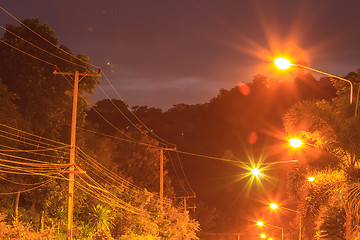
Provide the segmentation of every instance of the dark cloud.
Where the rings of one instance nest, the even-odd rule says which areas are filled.
[[[75,1],[65,0],[34,1],[16,0],[3,3],[3,7],[20,19],[31,17],[39,17],[42,23],[47,23],[55,32],[62,43],[70,47],[74,52],[88,55],[95,65],[101,66],[108,75],[110,80],[129,105],[145,105],[166,108],[177,103],[202,103],[215,96],[220,88],[230,88],[243,81],[250,82],[252,76],[259,73],[269,74],[264,68],[259,67],[267,63],[267,57],[278,52],[283,52],[292,48],[292,54],[304,55],[311,66],[337,75],[356,70],[359,65],[360,19],[358,12],[360,1],[356,0],[341,1],[337,0],[308,1],[304,0],[287,1],[283,0],[230,0],[226,1],[218,0],[197,1],[191,0],[174,1],[170,0],[106,0],[91,1],[79,0]],[[1,11],[0,20],[2,26],[8,23],[17,24],[6,14]],[[95,94],[95,101],[106,97],[103,95]],[[101,85],[107,89],[106,81]]]

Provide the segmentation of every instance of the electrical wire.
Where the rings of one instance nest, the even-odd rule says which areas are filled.
[[[98,111],[93,107],[96,105],[91,103],[81,94],[78,95],[86,102],[88,106],[92,107],[93,110],[106,122],[117,131],[121,133],[123,135],[134,141],[138,142],[138,141],[131,137],[126,134],[114,125],[107,119]],[[67,79],[65,75],[63,75],[64,77],[71,86],[73,86],[73,84]]]
[[[20,193],[28,192],[39,188],[51,182],[52,180],[53,182],[53,179],[49,179],[49,180],[44,182],[37,186],[29,189],[23,190],[18,190],[14,192],[8,192],[6,193],[0,192],[0,195],[10,195]]]
[[[128,118],[113,102],[101,87],[100,87],[104,94],[109,98],[111,102],[124,117],[134,126],[142,133],[154,140],[160,142],[147,134],[150,133],[154,136],[161,141],[174,146],[174,149],[166,149],[178,153],[185,154],[205,158],[219,160],[229,162],[234,162],[239,163],[239,161],[233,161],[235,160],[214,157],[198,154],[181,151],[176,150],[176,145],[165,140],[161,138],[151,131],[134,113],[128,106],[120,96],[104,73],[103,74],[105,78],[112,88],[116,93],[119,98],[124,104],[130,112],[145,129],[149,131],[147,133],[141,129]],[[0,5],[0,8],[8,14],[25,27],[44,40],[55,47],[74,58],[90,66],[100,68],[83,60],[65,51],[49,41],[24,24],[12,15],[2,7]],[[117,128],[112,124],[94,108],[94,105],[89,104],[89,102],[82,96],[81,96],[88,105],[93,107],[96,112],[100,116],[109,124],[118,131],[128,138],[132,139],[132,141],[118,138],[120,140],[131,142],[148,146],[154,148],[160,148],[162,147],[155,146],[138,141],[122,132],[121,130]],[[8,32],[37,48],[40,50],[60,59],[68,62],[75,65],[85,68],[85,67],[74,62],[64,59],[41,48],[29,42],[13,33],[9,31]],[[58,69],[56,65],[44,60],[34,56],[11,45],[1,40],[0,41],[9,46],[27,55],[45,63],[52,65]],[[184,177],[190,190],[195,194],[191,187],[185,174],[179,156],[178,157],[181,168]],[[173,164],[172,158],[171,160],[172,164]],[[182,183],[179,178],[180,183]],[[175,171],[177,175],[177,171]]]
[[[145,143],[136,141],[123,138],[118,137],[111,135],[102,133],[92,130],[86,129],[81,127],[77,127],[77,129],[84,131],[85,131],[96,134],[110,138],[123,141],[128,142],[145,146],[152,148],[160,149],[162,148],[158,146]]]
[[[75,65],[83,68],[86,69],[84,66],[71,61],[58,56],[58,55],[52,53],[47,51],[40,47],[34,44],[19,36],[14,33],[8,29],[0,25],[0,29],[1,28],[10,33],[16,37],[27,43],[32,46],[50,55],[59,59]]]
[[[221,158],[208,156],[204,155],[180,151],[174,149],[170,151],[175,151],[179,153],[195,156],[199,157],[212,159],[230,162],[234,162],[239,163],[239,161],[233,161],[235,160]],[[21,24],[34,33],[52,45],[56,47],[75,58],[76,58],[75,56],[63,50],[57,46],[47,40],[28,27],[12,15],[2,7],[0,5],[0,8],[12,17]],[[78,60],[82,61],[87,64],[95,67],[100,68],[96,66],[83,61],[82,59],[78,59],[77,57]],[[112,127],[116,128],[115,126],[106,120]],[[116,92],[119,98],[124,102],[117,92]],[[146,127],[136,116],[135,114],[133,115]],[[31,56],[33,57],[35,57],[27,53],[23,52],[23,53]],[[101,117],[105,119],[102,115],[97,112]],[[49,62],[47,62],[41,59],[38,59],[47,63]],[[56,65],[50,63],[48,64],[50,64],[56,67]],[[168,142],[169,144],[174,145],[174,144]],[[88,103],[88,102],[85,98],[84,100]],[[133,113],[129,108],[127,109],[129,109],[131,113]],[[116,91],[113,87],[112,85],[111,85],[114,90]],[[121,132],[118,128],[117,130]],[[130,136],[125,135],[128,137]],[[89,106],[91,106],[90,103]],[[127,106],[126,103],[125,106]],[[151,132],[151,130],[148,131]],[[167,142],[164,140],[163,140],[163,141]]]
[[[140,132],[144,134],[146,136],[156,141],[157,143],[158,141],[154,139],[147,135],[147,133],[140,128],[129,119],[121,110],[112,100],[108,95],[99,84],[98,86],[110,102],[127,121],[132,125]],[[125,102],[122,101],[122,103],[126,106],[127,106]],[[93,106],[93,110],[97,111],[94,108]],[[103,74],[105,77],[104,73]]]
[[[187,184],[187,185],[193,194],[194,197],[196,195],[192,188],[191,187],[191,186],[187,178],[182,165],[179,154],[177,153],[179,152],[176,152],[177,158],[179,162],[181,169],[182,172],[185,180]]]
[[[16,182],[12,180],[8,179],[4,177],[0,174],[0,179],[4,179],[2,180],[9,182],[13,184],[27,186],[32,186],[40,184],[38,183],[28,183]]]
[[[113,102],[103,89],[102,89],[100,85],[99,87],[104,94],[110,101],[114,106],[128,121],[130,123],[137,129],[142,133],[148,137],[154,139],[147,134],[150,133],[154,135],[155,137],[159,139],[160,140],[153,139],[158,142],[159,142],[159,140],[166,143],[165,145],[169,144],[176,148],[176,145],[165,140],[161,138],[151,131],[136,115],[128,106],[118,93],[109,80],[104,72],[103,71],[103,75],[104,77],[107,81],[118,97],[127,109],[135,118],[148,132],[149,133],[144,132],[143,130],[139,128],[127,117],[126,116]]]
[[[17,132],[20,133],[35,137],[36,137],[45,141],[45,140],[49,142],[53,142],[51,143],[56,144],[54,143],[64,146],[69,146],[71,145],[67,144],[57,141],[50,139],[34,134],[18,129],[4,124],[0,123],[0,126]],[[55,146],[56,146],[56,145],[52,145]]]
[[[12,45],[0,39],[0,43],[1,42],[10,47],[26,55],[38,60],[53,66],[56,67],[56,65],[49,62],[45,60],[39,58],[24,51],[19,49]]]
[[[0,5],[0,9],[1,9],[10,16],[23,26],[42,39],[51,45],[68,55],[90,66],[92,66],[96,68],[100,68],[96,66],[83,60],[82,59],[77,57],[72,54],[67,52],[59,47],[55,44],[54,44],[45,38],[29,27],[22,22],[5,9],[1,6]]]
[[[183,182],[181,181],[176,169],[173,161],[171,156],[169,152],[167,152],[168,154],[169,159],[171,163],[175,174],[178,180],[180,185],[183,189],[188,196],[189,194],[184,185],[183,186]]]

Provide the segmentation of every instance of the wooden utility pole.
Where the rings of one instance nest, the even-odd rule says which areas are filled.
[[[196,196],[195,194],[192,196],[176,197],[173,198],[177,199],[181,199],[183,200],[184,212],[185,212],[190,209],[193,209],[194,216],[193,216],[195,219],[195,208],[196,210],[195,201]],[[192,207],[188,206],[187,201],[190,199],[194,199],[193,201],[193,205]]]
[[[68,211],[67,234],[67,239],[72,240],[73,230],[72,232],[73,226],[73,212],[74,184],[75,162],[75,154],[76,146],[75,148],[76,130],[77,109],[78,91],[78,84],[80,75],[84,77],[89,76],[100,76],[100,70],[98,74],[80,73],[77,71],[74,72],[76,73],[57,72],[56,69],[52,74],[69,75],[74,75],[74,88],[73,103],[72,114],[71,135],[70,159],[69,178],[68,201]]]
[[[176,148],[171,148],[173,149],[160,147],[160,208],[162,211],[163,207],[163,184],[164,186],[163,181],[164,183],[163,178],[163,157],[164,159],[163,154],[164,150],[176,150]]]
[[[163,150],[165,149],[161,148],[160,149],[160,209],[163,210]]]

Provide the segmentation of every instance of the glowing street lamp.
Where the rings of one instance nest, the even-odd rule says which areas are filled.
[[[278,209],[282,209],[290,211],[295,213],[299,213],[299,211],[292,209],[284,207],[280,207],[276,204],[275,203],[271,203],[269,206],[271,207],[269,208],[275,209],[273,210],[280,208]]]
[[[266,235],[265,234],[261,234],[260,237],[264,239],[265,237],[266,239]]]
[[[288,60],[284,58],[278,58],[274,60],[275,65],[279,68],[285,70],[283,69],[287,69],[291,66],[294,66],[307,69],[312,71],[326,75],[349,83],[350,85],[350,104],[352,104],[353,98],[353,86],[352,82],[347,79],[343,78],[330,74],[302,65],[298,64],[294,64],[292,63]]]
[[[292,209],[284,207],[279,207],[277,204],[273,203],[272,203],[268,206],[270,206],[270,208],[274,209],[278,209],[278,208],[293,212],[299,214],[299,240],[301,240],[302,228],[302,221],[301,216],[299,211]]]
[[[258,168],[254,168],[251,170],[251,174],[256,177],[260,177],[258,176],[262,174],[261,173],[259,169]]]
[[[274,228],[279,229],[281,230],[282,238],[281,239],[283,240],[283,228],[276,226],[266,223],[267,224],[263,223],[265,222],[259,221],[258,220],[257,225],[261,227],[265,225],[265,226],[269,226]]]
[[[282,58],[278,58],[274,60],[275,65],[280,69],[284,70],[289,68],[292,65],[288,59]]]
[[[278,205],[274,203],[271,203],[270,206],[270,208],[275,209],[279,208],[278,207]]]
[[[301,146],[303,143],[300,139],[296,139],[294,138],[289,140],[289,144],[293,147],[297,148]]]
[[[311,176],[309,178],[308,176],[308,181],[311,182],[315,180],[315,178]]]

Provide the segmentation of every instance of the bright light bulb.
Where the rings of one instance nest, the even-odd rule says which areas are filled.
[[[253,174],[251,175],[258,176],[260,174],[260,170],[258,168],[254,168],[255,169],[252,169],[251,173]]]
[[[263,226],[264,224],[264,223],[260,221],[258,222],[257,223],[258,226]]]
[[[266,235],[265,234],[261,234],[260,237],[262,238],[266,238]]]
[[[274,60],[275,65],[280,69],[288,69],[290,66],[291,65],[290,61],[284,58],[278,58]]]
[[[273,209],[277,209],[278,208],[277,204],[272,203],[271,205],[270,203],[270,207]]]
[[[315,178],[313,177],[308,177],[308,181],[310,181],[310,182],[315,180]]]
[[[290,139],[289,144],[290,142],[290,145],[296,148],[301,146],[303,144],[301,140],[299,139]]]

